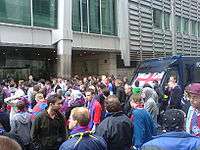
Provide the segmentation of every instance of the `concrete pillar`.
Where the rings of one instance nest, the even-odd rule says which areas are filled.
[[[171,3],[171,12],[172,10],[171,17],[171,24],[172,38],[172,55],[176,55],[177,53],[177,43],[176,39],[177,41],[176,32],[176,22],[175,7],[175,0],[172,0]]]
[[[71,67],[72,51],[72,42],[68,40],[62,40],[60,41],[59,41],[57,45],[58,55],[57,72],[58,75],[62,77],[70,77],[71,75]]]
[[[117,17],[118,15],[118,35],[120,39],[120,49],[123,61],[124,61],[125,66],[130,66],[130,53],[129,36],[129,1],[127,0],[120,0],[116,1],[118,2],[118,9],[117,13],[118,11]]]
[[[58,58],[57,69],[57,73],[59,76],[66,77],[70,77],[71,75],[71,70],[72,44],[73,37],[72,24],[72,0],[58,0],[58,27],[57,29],[53,31],[53,39],[52,37],[53,44],[57,44],[57,52]]]

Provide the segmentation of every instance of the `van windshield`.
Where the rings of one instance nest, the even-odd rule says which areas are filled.
[[[165,73],[165,71],[161,71],[163,72],[157,72],[151,73],[153,72],[147,73],[138,73],[136,77],[135,78],[135,79],[132,84],[133,87],[136,80],[140,81],[139,82],[139,86],[142,87],[145,85],[143,84],[148,84],[152,86],[153,85],[153,81],[155,81],[155,79],[158,83],[159,85]]]
[[[136,80],[140,81],[139,82],[139,86],[141,87],[148,83],[148,85],[149,83],[152,87],[154,79],[155,80],[157,80],[159,84],[160,84],[162,80],[164,75],[168,68],[169,68],[170,64],[174,63],[174,60],[172,59],[156,59],[158,60],[154,60],[146,61],[142,62],[138,68],[134,77],[132,84],[133,87]]]
[[[152,73],[165,71],[169,66],[170,64],[174,63],[174,60],[172,59],[156,59],[158,60],[146,61],[142,62],[139,67],[137,71],[137,73]]]

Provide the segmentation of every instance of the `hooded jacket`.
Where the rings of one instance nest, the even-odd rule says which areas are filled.
[[[143,89],[144,94],[145,92],[144,104],[144,108],[150,113],[152,117],[155,122],[156,124],[157,122],[157,117],[159,110],[157,103],[158,101],[158,97],[156,92],[152,89],[148,87],[147,87]]]
[[[133,137],[133,142],[136,148],[141,148],[142,144],[146,143],[147,142],[152,139],[152,137],[156,135],[156,127],[151,116],[150,117],[149,111],[148,113],[145,109],[137,108],[132,111],[133,119],[133,126],[134,130]]]
[[[11,132],[12,132],[19,136],[23,142],[24,145],[26,145],[30,144],[31,138],[30,134],[31,126],[31,114],[30,114],[26,112],[18,112],[20,113],[16,113],[13,117],[11,121]]]

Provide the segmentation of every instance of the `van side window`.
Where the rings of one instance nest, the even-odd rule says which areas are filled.
[[[193,73],[193,82],[200,82],[200,67],[195,67]]]
[[[169,76],[167,81],[169,81],[169,79],[171,76],[175,76],[178,83],[179,79],[179,76],[178,71],[174,70],[170,70],[169,72]]]
[[[179,76],[178,71],[175,70],[175,69],[171,69],[167,71],[166,77],[164,81],[164,86],[167,86],[170,78],[172,76],[176,76],[177,83],[179,80]]]
[[[190,82],[191,84],[191,78],[192,66],[188,64],[185,64],[185,68],[183,74],[184,84],[185,86],[189,84]]]

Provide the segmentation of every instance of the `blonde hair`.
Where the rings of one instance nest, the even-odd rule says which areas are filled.
[[[5,136],[0,136],[0,146],[2,150],[22,150],[21,146],[15,141],[12,139]]]
[[[131,98],[130,96],[131,102],[139,103],[142,103],[143,102],[141,98],[141,94],[132,94]]]
[[[115,85],[118,86],[122,86],[123,82],[119,79],[116,79],[115,81]]]
[[[87,108],[83,107],[77,107],[73,109],[72,110],[70,116],[72,116],[73,120],[76,120],[77,121],[79,125],[83,126],[87,126],[89,123],[90,119],[89,110]]]

